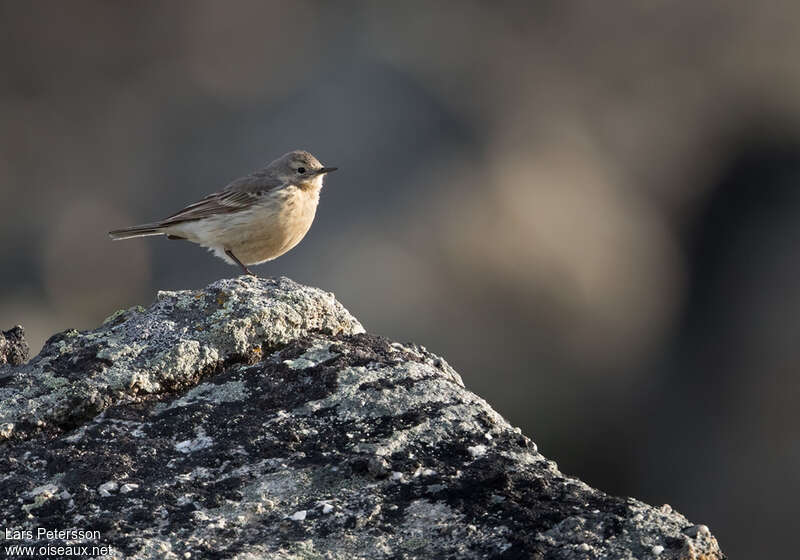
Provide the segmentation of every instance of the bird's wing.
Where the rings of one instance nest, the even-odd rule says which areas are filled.
[[[263,171],[259,171],[235,180],[228,184],[223,190],[223,192],[229,191],[254,193],[267,191],[285,186],[285,182],[282,180],[270,175]]]
[[[269,191],[283,186],[283,182],[260,175],[251,175],[236,180],[226,186],[224,190],[210,195],[197,202],[189,205],[175,214],[169,216],[160,222],[160,226],[174,225],[183,222],[196,220],[212,216],[240,211],[251,207],[259,201]]]

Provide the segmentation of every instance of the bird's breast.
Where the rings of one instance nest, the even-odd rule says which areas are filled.
[[[314,219],[319,199],[319,189],[304,190],[290,185],[278,192],[267,195],[264,201],[255,206],[248,221],[249,225],[238,232],[231,232],[236,240],[231,248],[238,258],[247,264],[255,264],[276,258],[297,245],[307,233]]]

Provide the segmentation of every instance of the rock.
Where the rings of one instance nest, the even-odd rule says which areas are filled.
[[[459,375],[442,359],[414,344],[399,344],[363,332],[359,323],[329,294],[282,279],[274,281],[246,277],[214,283],[202,291],[163,293],[152,307],[118,312],[92,332],[69,331],[51,338],[32,362],[15,368],[0,392],[0,417],[7,427],[0,459],[0,500],[6,527],[20,531],[51,527],[101,531],[83,544],[113,547],[113,558],[559,558],[679,559],[724,557],[711,533],[669,508],[654,508],[634,499],[609,496],[563,474],[483,400],[465,389]],[[23,544],[70,545],[75,541],[32,539]]]
[[[0,438],[24,435],[47,428],[65,428],[77,426],[113,404],[139,401],[141,396],[177,391],[195,386],[200,378],[236,364],[257,362],[277,348],[310,333],[347,334],[363,332],[363,327],[328,293],[300,285],[288,279],[264,280],[243,278],[218,281],[201,291],[159,292],[156,302],[148,310],[138,307],[116,312],[97,329],[85,332],[65,331],[50,338],[39,355],[28,364],[15,372],[15,377],[0,388]]]
[[[29,348],[25,340],[23,327],[18,325],[7,331],[0,331],[0,367],[7,364],[14,365],[22,365],[29,357]]]
[[[388,476],[391,470],[390,465],[386,459],[380,456],[376,456],[369,459],[367,467],[368,472],[376,479],[384,478]]]

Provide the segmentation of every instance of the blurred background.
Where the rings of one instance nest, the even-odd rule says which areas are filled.
[[[732,558],[790,556],[788,537],[800,530],[795,508],[800,491],[800,258],[800,5],[796,2],[539,0],[535,2],[194,2],[0,2],[0,329],[23,323],[34,351],[58,329],[93,327],[118,308],[151,303],[158,289],[193,289],[239,272],[194,245],[153,238],[111,243],[106,231],[163,217],[294,148],[306,148],[341,170],[328,178],[315,224],[306,239],[289,254],[257,268],[259,275],[285,275],[332,292],[373,332],[423,344],[452,363],[470,387],[534,439],[563,470],[611,493],[631,495],[655,504],[670,503],[695,522],[708,524]]]

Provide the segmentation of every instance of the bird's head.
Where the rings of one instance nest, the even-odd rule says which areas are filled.
[[[321,187],[324,175],[337,169],[336,167],[324,167],[315,156],[305,150],[295,150],[282,156],[267,166],[267,171],[287,183],[304,188]]]

